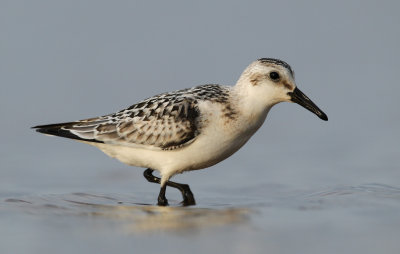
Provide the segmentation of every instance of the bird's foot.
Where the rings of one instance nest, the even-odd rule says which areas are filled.
[[[183,201],[180,203],[184,206],[191,206],[196,204],[193,194],[190,189],[189,185],[185,184],[182,184],[183,189],[182,193]]]
[[[158,206],[168,206],[169,204],[168,205],[168,200],[164,197],[158,197]]]

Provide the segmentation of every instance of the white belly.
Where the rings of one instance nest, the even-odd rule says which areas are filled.
[[[128,165],[156,169],[163,175],[172,175],[185,171],[205,168],[213,165],[227,158],[235,152],[247,142],[251,135],[244,136],[233,139],[232,138],[220,133],[213,133],[216,135],[199,135],[193,143],[178,149],[172,150],[151,150],[139,148],[124,146],[96,143],[91,143],[110,156],[115,158]]]
[[[155,150],[145,148],[124,146],[99,143],[89,143],[97,147],[110,156],[115,158],[128,165],[154,169],[159,171],[161,175],[169,177],[175,174],[190,170],[195,170],[209,167],[225,159],[230,156],[244,145],[262,124],[267,116],[267,111],[265,115],[259,118],[253,123],[241,119],[227,123],[226,119],[222,119],[220,115],[215,115],[208,118],[209,121],[207,125],[196,138],[192,143],[174,150]]]

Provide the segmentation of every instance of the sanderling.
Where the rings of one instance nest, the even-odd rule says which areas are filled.
[[[295,86],[294,73],[289,65],[283,61],[271,58],[261,58],[249,65],[241,75],[235,86],[225,86],[214,84],[209,84],[153,96],[116,113],[94,118],[72,122],[35,126],[37,132],[74,139],[97,147],[108,155],[132,166],[147,168],[144,172],[145,178],[150,182],[158,183],[161,187],[158,199],[158,205],[169,205],[165,195],[167,185],[181,191],[183,198],[182,205],[195,205],[195,200],[188,185],[174,182],[169,180],[173,175],[187,171],[201,169],[209,167],[225,159],[242,147],[264,122],[269,111],[273,105],[284,101],[297,103],[314,113],[323,120],[328,120],[327,116],[305,95]],[[154,170],[159,171],[161,178],[152,175]]]

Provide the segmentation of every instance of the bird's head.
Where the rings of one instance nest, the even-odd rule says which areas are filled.
[[[261,58],[249,65],[242,74],[237,84],[239,87],[246,88],[241,90],[249,96],[255,105],[262,105],[266,107],[270,107],[280,102],[293,102],[302,106],[317,115],[321,119],[326,121],[328,118],[326,114],[321,110],[304,94],[297,88],[294,77],[294,73],[290,66],[285,62],[277,59],[269,58]]]

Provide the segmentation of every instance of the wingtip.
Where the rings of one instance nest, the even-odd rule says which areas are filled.
[[[41,129],[41,126],[39,125],[35,125],[37,126],[31,126],[30,129],[33,129],[37,131],[40,127]]]
[[[57,136],[76,140],[99,143],[104,143],[103,141],[92,139],[83,138],[71,132],[70,130],[64,129],[65,127],[73,124],[73,122],[68,122],[70,123],[53,124],[45,125],[39,125],[31,127],[31,129],[33,129],[37,132],[47,135],[53,136]]]

